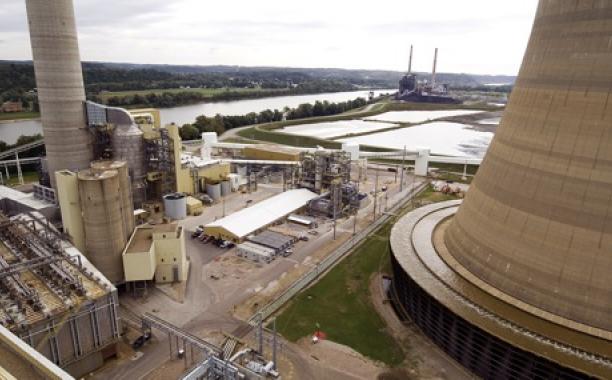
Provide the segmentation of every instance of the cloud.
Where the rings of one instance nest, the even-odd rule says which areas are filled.
[[[195,0],[74,0],[82,60],[146,63],[191,64],[212,65],[216,64],[308,67],[331,67],[404,70],[407,59],[407,45],[415,44],[415,69],[425,71],[430,70],[433,47],[440,47],[440,70],[452,72],[498,73],[515,74],[518,70],[535,11],[536,0],[509,2],[501,0],[471,0],[467,2],[452,0],[433,0],[418,2],[399,0],[378,0],[374,3],[357,0],[350,4],[338,1],[316,0],[297,2],[274,0],[225,0],[218,2]],[[4,41],[0,50],[0,59],[29,59],[31,55],[24,1],[4,0],[0,13],[0,40]]]

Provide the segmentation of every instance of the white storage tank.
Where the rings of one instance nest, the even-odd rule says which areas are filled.
[[[221,182],[221,196],[226,196],[230,194],[231,192],[231,184],[229,180],[225,180]]]
[[[187,198],[185,194],[181,193],[175,193],[171,194],[168,194],[163,197],[164,201],[165,216],[175,220],[179,220],[184,219],[187,215]]]
[[[228,179],[230,183],[231,191],[233,192],[238,191],[238,189],[240,185],[240,179],[241,177],[237,174],[232,173],[228,175]]]
[[[359,160],[360,148],[359,144],[352,142],[347,142],[342,144],[342,151],[349,153],[351,161]]]
[[[221,187],[220,183],[207,183],[206,186],[206,193],[215,201],[217,201],[221,199]]]

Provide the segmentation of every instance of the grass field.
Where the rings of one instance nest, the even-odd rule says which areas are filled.
[[[272,89],[250,88],[175,88],[171,89],[155,89],[131,91],[111,92],[101,92],[98,96],[105,101],[109,98],[116,96],[120,97],[138,95],[144,96],[153,93],[159,95],[165,92],[171,93],[190,92],[198,93],[211,98],[216,95],[226,92],[233,92],[245,94],[264,91],[267,92],[280,92],[288,90],[286,89]]]
[[[390,250],[389,237],[393,222],[389,222],[383,226],[313,286],[299,294],[277,318],[277,328],[284,337],[294,342],[305,336],[310,336],[314,333],[317,323],[330,340],[349,346],[369,358],[383,362],[390,366],[396,366],[403,362],[405,355],[399,343],[385,331],[386,325],[374,308],[370,300],[369,283],[375,273],[388,270]],[[417,197],[417,202],[437,202],[454,198],[454,197],[435,192],[430,186]],[[406,213],[410,209],[408,205],[401,213]]]
[[[36,182],[40,179],[39,178],[38,172],[34,171],[30,172],[24,172],[22,173],[23,179],[25,184],[30,183]],[[19,182],[18,177],[16,173],[13,173],[8,181],[7,182],[5,176],[4,178],[6,186],[14,186],[19,184]],[[3,176],[5,175],[4,172],[2,174]]]
[[[38,118],[40,117],[40,113],[36,112],[13,112],[11,113],[0,113],[0,121],[13,120],[33,119]]]

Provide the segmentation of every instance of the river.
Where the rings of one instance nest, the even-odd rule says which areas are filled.
[[[313,103],[317,101],[341,102],[361,97],[368,98],[369,90],[327,93],[307,95],[282,96],[222,102],[202,103],[177,107],[160,109],[162,125],[173,122],[180,125],[194,122],[199,115],[213,116],[217,114],[228,115],[241,115],[253,112],[260,112],[267,109],[277,109],[281,110],[285,107],[294,108],[304,103]],[[42,132],[42,126],[40,120],[24,120],[12,122],[0,122],[0,140],[4,141],[9,144],[15,143],[20,135],[31,135]],[[375,95],[396,92],[394,89],[374,90]]]

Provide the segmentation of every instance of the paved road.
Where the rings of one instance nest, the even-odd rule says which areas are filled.
[[[254,294],[243,286],[223,289],[222,293],[214,289],[206,272],[206,265],[222,254],[228,252],[207,244],[203,244],[188,237],[186,241],[186,247],[190,260],[190,271],[184,303],[174,302],[157,289],[152,289],[151,294],[145,302],[125,294],[120,297],[123,306],[139,314],[150,312],[196,335],[200,334],[204,331],[234,331],[245,323],[232,317],[233,307],[243,302]],[[169,346],[166,335],[156,334],[159,343],[146,345],[141,351],[145,354],[138,360],[113,363],[95,375],[95,379],[141,379],[167,360],[169,355]],[[333,234],[330,221],[319,227],[323,233],[306,244],[300,243],[290,258],[280,258],[271,264],[258,269],[256,283],[244,285],[252,288],[257,285],[264,287],[295,267],[296,263],[303,263],[306,258],[333,240]],[[252,194],[235,194],[226,201],[225,207],[228,214],[244,206],[244,202],[248,199],[258,202],[281,191],[276,185],[260,185],[260,191]],[[188,234],[198,225],[207,223],[221,216],[223,205],[217,204],[207,210],[202,216],[181,221]],[[337,231],[353,232],[353,217],[339,221]],[[301,359],[297,350],[290,358],[292,362],[300,366],[300,371],[308,372],[308,362]],[[372,219],[373,201],[359,212],[358,219]],[[389,205],[393,204],[400,196],[396,187],[392,186],[388,191]],[[378,205],[383,208],[385,193],[380,193]],[[409,186],[413,180],[407,176],[406,182]],[[390,173],[385,173],[387,180]]]

